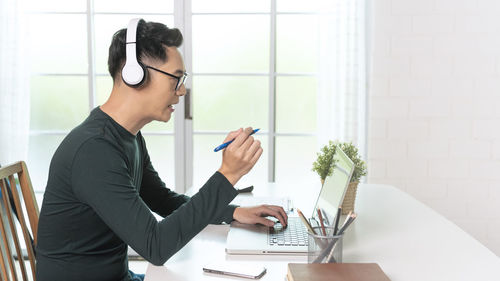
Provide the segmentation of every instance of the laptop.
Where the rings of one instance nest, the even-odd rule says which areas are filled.
[[[260,225],[253,225],[243,224],[236,222],[232,222],[227,238],[226,249],[226,253],[231,254],[256,254],[303,255],[307,254],[308,249],[308,237],[307,230],[298,216],[294,215],[290,215],[288,219],[288,226],[284,228],[278,223],[273,227],[268,227]],[[337,162],[331,175],[327,177],[318,195],[313,213],[310,220],[313,226],[318,225],[319,219],[317,219],[316,210],[319,207],[323,212],[324,222],[329,226],[334,220],[338,209],[341,205],[351,177],[354,170],[354,164],[341,149],[337,147],[335,158]]]

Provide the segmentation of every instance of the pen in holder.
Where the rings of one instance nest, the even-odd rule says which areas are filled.
[[[326,235],[323,235],[321,227],[314,227],[315,234],[308,233],[309,240],[308,249],[308,263],[342,263],[342,251],[343,235],[333,235],[334,231],[334,227],[325,227]]]

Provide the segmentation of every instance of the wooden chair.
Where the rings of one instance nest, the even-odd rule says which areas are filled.
[[[34,194],[31,182],[25,162],[22,161],[0,168],[0,184],[3,207],[0,207],[0,229],[1,233],[0,248],[0,268],[1,270],[0,279],[5,281],[10,280],[18,280],[14,255],[12,244],[14,244],[20,269],[22,276],[22,280],[35,280],[35,256],[33,246],[36,245],[39,211]],[[16,228],[17,220],[21,227],[28,256],[31,267],[32,278],[28,279],[28,275]],[[28,217],[31,231],[31,235],[25,220],[25,213]],[[17,183],[18,181],[21,193],[18,192]],[[34,236],[34,243],[31,241]],[[10,203],[14,201],[14,206]],[[13,215],[17,215],[17,219]]]

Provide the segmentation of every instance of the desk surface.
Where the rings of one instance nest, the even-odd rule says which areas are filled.
[[[356,204],[357,219],[345,234],[343,258],[343,262],[377,262],[392,281],[401,280],[468,280],[500,280],[500,258],[458,227],[431,209],[405,193],[391,186],[381,185],[365,184],[359,186]],[[228,225],[210,225],[162,266],[148,265],[145,281],[166,280],[245,280],[240,278],[220,277],[202,273],[202,266],[211,262],[238,261],[267,266],[268,272],[261,280],[284,280],[289,262],[307,262],[307,258],[303,256],[225,255],[226,236],[229,229]],[[254,195],[290,196],[298,208],[312,211],[315,198],[293,190],[308,189],[314,196],[313,188],[303,186],[294,188],[289,185],[267,184],[267,186],[261,186],[254,191]],[[297,193],[301,196],[292,196]]]

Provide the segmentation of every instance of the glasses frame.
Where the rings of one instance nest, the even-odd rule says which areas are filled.
[[[173,78],[177,79],[176,88],[175,86],[175,91],[177,91],[182,87],[180,86],[185,85],[188,75],[187,71],[186,73],[185,71],[182,76],[176,76],[170,73],[168,73],[159,69],[155,68],[151,66],[145,65],[145,68],[148,68],[154,70],[170,77]]]

